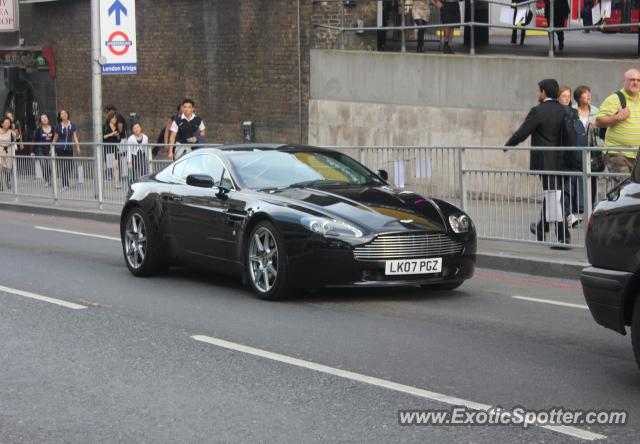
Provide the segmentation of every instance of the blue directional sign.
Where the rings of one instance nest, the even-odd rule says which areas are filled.
[[[135,0],[100,0],[100,24],[101,46],[101,58],[106,62],[102,64],[102,74],[137,74],[137,53],[135,7]]]
[[[115,0],[113,4],[109,7],[108,12],[109,16],[110,16],[115,13],[115,22],[116,26],[120,26],[121,24],[121,13],[127,16],[127,10],[125,6],[119,1],[121,0]]]

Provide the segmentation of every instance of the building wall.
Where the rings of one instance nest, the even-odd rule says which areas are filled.
[[[537,82],[544,78],[556,78],[559,82],[573,87],[583,84],[589,85],[593,92],[593,104],[598,105],[609,94],[621,87],[623,75],[633,64],[626,60],[557,59],[499,56],[450,56],[435,54],[405,54],[356,51],[311,50],[311,80],[309,141],[316,144],[363,145],[408,145],[419,144],[440,146],[471,145],[502,145],[518,127],[529,109],[537,103]]]
[[[153,141],[182,98],[189,97],[196,101],[196,110],[204,119],[208,129],[208,140],[214,142],[239,142],[242,136],[241,123],[246,120],[254,121],[256,141],[306,142],[307,127],[309,58],[312,14],[321,15],[326,6],[302,0],[136,0],[139,74],[102,76],[103,105],[113,103],[124,116],[134,111],[140,116],[144,129]],[[67,108],[86,141],[91,127],[90,2],[85,0],[66,0],[62,1],[21,5],[21,36],[29,47],[54,42],[57,51],[56,108]],[[17,45],[17,35],[0,35],[0,46]],[[298,4],[301,8],[300,34],[298,30]]]
[[[316,99],[474,109],[489,109],[509,111],[526,111],[536,102],[537,82],[544,78],[556,78],[560,84],[567,84],[574,87],[581,84],[589,85],[593,92],[593,103],[598,103],[621,86],[624,72],[635,65],[631,60],[528,57],[524,56],[480,56],[429,54],[420,54],[355,51],[329,51],[317,49],[312,51],[311,98]]]
[[[311,50],[311,93],[309,105],[309,140],[311,144],[337,146],[428,146],[436,147],[457,146],[502,146],[523,121],[528,111],[537,101],[537,82],[544,78],[556,78],[560,83],[575,86],[586,84],[593,89],[593,103],[597,105],[606,97],[621,86],[624,71],[634,65],[627,60],[548,59],[500,56],[460,56],[384,53],[357,51]],[[501,149],[465,149],[466,168],[529,169],[528,150],[505,152]],[[457,182],[450,186],[455,160],[450,159],[435,167],[429,185],[437,195],[444,195],[452,188],[457,193]],[[401,149],[389,155],[365,160],[370,168],[387,168],[393,177],[393,161],[415,157]],[[509,189],[509,176],[497,178],[496,186],[500,191]],[[407,171],[412,171],[412,159],[406,162]]]

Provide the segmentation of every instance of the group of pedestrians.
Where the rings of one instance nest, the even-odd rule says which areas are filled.
[[[577,86],[573,92],[569,86],[560,86],[555,79],[544,79],[538,83],[538,105],[532,108],[520,127],[504,145],[514,147],[531,136],[531,146],[536,147],[593,147],[599,145],[599,139],[604,143],[603,151],[590,150],[591,158],[590,168],[592,172],[602,172],[606,169],[612,173],[630,174],[635,163],[636,151],[620,151],[620,148],[638,148],[640,144],[640,70],[630,69],[624,75],[623,88],[608,96],[598,108],[591,103],[591,89],[585,85]],[[582,177],[553,174],[553,172],[583,171],[582,151],[568,150],[530,150],[530,170],[545,172],[540,175],[544,196],[540,219],[529,227],[538,241],[544,241],[549,232],[551,225],[555,225],[557,241],[562,245],[570,244],[571,238],[569,229],[581,220],[578,214],[584,212],[585,204]],[[593,176],[591,183],[593,204],[597,190],[597,179]]]
[[[131,134],[127,137],[126,121],[113,105],[108,105],[105,109],[106,116],[103,128],[102,158],[104,167],[104,178],[114,182],[114,188],[119,189],[123,180],[135,181],[139,177],[148,173],[147,153],[148,149],[148,138],[143,132],[140,122],[134,122],[130,129]],[[78,169],[79,165],[75,165],[72,158],[81,155],[80,141],[76,125],[71,121],[69,112],[61,108],[54,124],[47,113],[43,113],[38,116],[37,125],[32,138],[34,144],[30,155],[39,161],[40,170],[46,186],[51,186],[52,176],[51,163],[50,159],[40,159],[55,155],[57,172],[63,190],[69,189],[72,177],[82,182],[83,172]],[[11,128],[11,124],[3,120],[0,126],[0,156],[4,155],[0,162],[2,169],[0,187],[10,187],[12,157],[19,153],[16,143],[19,137],[17,131]]]
[[[566,26],[570,12],[569,2],[566,0],[555,0],[553,8],[553,28],[561,28]],[[516,0],[513,4],[514,9],[513,16],[514,25],[527,26],[532,22],[534,18],[538,13],[536,3],[529,3],[530,7],[526,14],[524,22],[518,24],[514,22],[517,20],[517,4],[528,2],[525,0]],[[555,37],[557,36],[559,52],[564,50],[564,31],[555,31],[555,36],[552,36],[553,40],[553,49],[556,50]],[[548,24],[551,20],[551,9],[550,0],[544,0],[544,16]],[[526,29],[520,29],[520,46],[524,45],[526,33]],[[517,29],[512,29],[511,44],[517,44]]]
[[[135,120],[128,127],[127,122],[114,105],[107,105],[104,110],[105,118],[102,131],[103,143],[101,150],[104,181],[113,182],[113,188],[121,189],[124,181],[132,182],[149,173],[149,137],[144,133],[141,122]],[[34,144],[31,154],[35,158],[51,156],[55,152],[58,174],[63,190],[69,188],[71,178],[78,174],[74,168],[72,157],[81,153],[77,128],[70,118],[69,111],[59,110],[57,117],[57,123],[53,124],[46,113],[40,114],[33,137]],[[186,98],[178,105],[176,114],[171,115],[157,140],[164,148],[158,146],[152,149],[155,156],[161,148],[166,151],[166,157],[170,160],[176,159],[205,142],[205,126],[201,117],[194,112],[195,102],[191,99]],[[13,158],[19,151],[16,144],[21,138],[10,115],[0,122],[0,190],[11,188]],[[47,186],[51,185],[51,164],[48,160],[40,162],[42,176]]]
[[[453,25],[461,23],[460,7],[458,0],[413,0],[411,10],[415,26],[425,26],[429,24],[432,6],[440,11],[440,22],[445,25]],[[570,12],[569,0],[555,0],[553,6],[553,26],[560,29],[566,25]],[[447,54],[453,54],[452,44],[455,26],[446,26],[443,31],[444,42],[443,52]],[[538,13],[535,3],[529,3],[530,8],[525,16],[524,22],[516,25],[528,26]],[[425,29],[420,27],[417,31],[417,45],[416,49],[418,53],[424,52],[424,43]],[[564,31],[556,31],[553,42],[553,48],[556,49],[555,39],[557,35],[558,51],[564,51]],[[544,0],[544,16],[548,23],[551,22],[551,0]],[[513,16],[514,25],[517,18],[517,4],[526,2],[526,0],[516,0],[512,4],[514,9]],[[378,40],[380,49],[384,49],[381,40],[386,42],[386,31],[380,31]],[[512,29],[511,44],[516,44],[518,30]],[[520,45],[524,45],[526,30],[520,29]],[[383,10],[383,20],[386,12],[389,8]]]
[[[38,116],[37,126],[32,137],[34,144],[31,154],[32,157],[47,157],[52,155],[52,147],[54,147],[55,155],[59,160],[56,166],[63,189],[68,189],[70,185],[70,179],[75,174],[74,171],[72,158],[74,154],[78,156],[81,154],[77,129],[75,124],[71,121],[69,111],[62,109],[58,112],[55,125],[52,123],[48,114],[43,113]],[[43,178],[47,186],[51,186],[52,173],[50,163],[46,161],[39,163]]]
[[[103,163],[105,180],[113,181],[115,190],[122,188],[122,181],[126,179],[130,183],[142,176],[148,174],[149,138],[143,131],[141,122],[137,120],[133,121],[127,130],[126,120],[117,110],[114,105],[106,105],[105,110],[106,116],[103,128]]]
[[[425,26],[429,24],[430,14],[430,5],[432,5],[440,11],[441,19],[441,23],[445,25],[456,24],[461,22],[460,6],[458,0],[414,0],[412,7],[412,15],[416,26]],[[443,33],[444,41],[443,52],[447,54],[453,54],[452,45],[455,27],[449,26],[444,28]],[[424,52],[424,29],[418,29],[417,36],[417,52]]]

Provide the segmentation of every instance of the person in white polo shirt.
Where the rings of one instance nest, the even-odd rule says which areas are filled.
[[[174,151],[176,143],[183,144],[192,144],[192,150],[198,149],[193,144],[202,143],[205,133],[205,126],[202,119],[194,113],[193,109],[195,104],[193,100],[187,98],[182,101],[182,113],[175,119],[170,128],[169,159],[174,161]],[[181,157],[178,154],[175,158]]]

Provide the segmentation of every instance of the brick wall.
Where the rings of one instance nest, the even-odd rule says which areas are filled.
[[[376,26],[377,12],[377,2],[372,0],[360,0],[353,6],[344,6],[342,0],[312,0],[311,20],[312,24],[321,24],[335,26],[341,26],[343,23],[345,28],[356,28],[358,20],[362,21],[365,27]],[[344,49],[361,50],[376,50],[376,33],[368,31],[362,33],[348,32],[344,33]],[[313,47],[324,49],[340,49],[342,42],[341,32],[334,30],[316,27],[314,31]]]
[[[137,0],[138,75],[103,75],[103,104],[115,104],[124,116],[135,111],[140,117],[145,131],[153,141],[181,98],[190,97],[196,101],[196,110],[206,122],[209,141],[224,143],[242,141],[241,123],[246,120],[254,121],[256,141],[296,142],[307,141],[309,81],[309,50],[310,46],[339,47],[339,33],[314,29],[313,23],[340,24],[342,7],[340,1],[282,0]],[[21,5],[21,34],[27,46],[55,43],[57,52],[57,76],[55,83],[57,107],[69,110],[83,140],[88,140],[91,129],[90,2],[86,0],[66,0]],[[374,25],[376,2],[364,1],[354,7],[344,8],[346,24],[354,25],[356,19],[363,19],[366,26]],[[347,34],[347,47],[351,49],[374,49],[375,33]],[[18,42],[15,34],[0,35],[0,46],[13,46]],[[300,9],[300,67],[298,47],[298,4]]]

